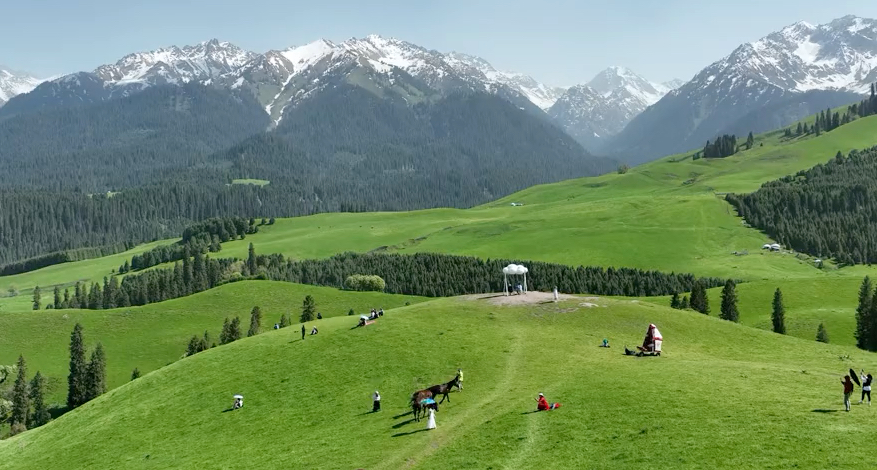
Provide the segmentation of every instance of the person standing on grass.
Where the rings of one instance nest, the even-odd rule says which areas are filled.
[[[301,330],[301,334],[302,338],[300,339],[304,340],[305,338],[306,332],[306,328],[304,324],[302,324]]]
[[[381,410],[380,402],[381,398],[379,393],[377,390],[374,392],[373,399],[373,412],[377,412]]]
[[[849,375],[846,375],[844,379],[841,380],[844,387],[844,402],[845,410],[849,413],[851,405],[850,402],[850,397],[853,391],[853,384]]]
[[[861,399],[859,404],[862,404],[867,394],[868,401],[868,405],[871,406],[871,393],[872,375],[870,374],[865,375],[863,369],[861,374],[862,386]]]
[[[458,380],[457,383],[457,387],[459,391],[462,391],[463,376],[463,372],[461,368],[458,368],[457,373]]]

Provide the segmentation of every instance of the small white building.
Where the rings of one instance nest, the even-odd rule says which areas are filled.
[[[773,251],[781,251],[781,245],[775,243],[770,245],[770,250]]]
[[[771,247],[771,245],[769,244],[764,244],[762,248],[762,249],[769,250]]]

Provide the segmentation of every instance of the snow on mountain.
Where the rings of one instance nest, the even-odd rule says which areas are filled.
[[[179,47],[173,46],[148,52],[140,52],[127,55],[114,64],[100,66],[93,73],[110,85],[124,85],[134,83],[141,83],[149,85],[168,83],[187,83],[191,81],[205,81],[218,78],[225,74],[236,71],[259,55],[258,54],[243,50],[232,44],[214,39],[192,46]]]
[[[43,81],[26,73],[13,71],[0,65],[0,106],[16,95],[27,93],[32,90]]]
[[[848,16],[817,26],[801,21],[737,48],[732,53],[702,70],[689,82],[669,94],[644,113],[633,120],[610,146],[615,152],[654,157],[689,150],[724,132],[757,132],[770,130],[755,124],[778,126],[785,125],[818,110],[813,108],[815,102],[829,106],[848,104],[849,93],[865,93],[877,78],[877,20]],[[777,119],[750,119],[758,109],[774,109],[778,114]]]
[[[572,87],[566,91],[548,111],[548,114],[568,132],[587,148],[591,150],[598,148],[608,138],[622,131],[628,122],[671,90],[668,86],[653,83],[624,67],[613,66],[599,73],[589,83]]]
[[[479,77],[483,82],[488,83],[504,85],[519,92],[537,106],[546,111],[561,97],[566,90],[561,87],[552,87],[539,82],[527,75],[521,73],[500,71],[495,68],[488,62],[481,58],[457,52],[452,52],[444,56],[448,63],[460,73]]]

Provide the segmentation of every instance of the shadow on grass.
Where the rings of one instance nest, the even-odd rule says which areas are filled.
[[[234,411],[234,408],[229,408],[227,409],[222,411],[222,413],[225,413],[229,412]]]
[[[523,412],[520,414],[525,415],[530,414],[537,413],[541,410],[531,410],[533,411]]]
[[[391,436],[394,437],[400,437],[415,434],[421,432],[429,431],[428,430],[424,428],[404,433],[398,433]]]
[[[412,415],[413,411],[408,411],[408,412],[394,416],[393,415],[393,419],[397,419],[410,415]]]
[[[413,422],[415,422],[415,420],[413,418],[406,421],[400,422],[392,426],[393,429],[398,429],[404,426]]]
[[[841,410],[831,409],[815,409],[811,411],[817,413],[833,413],[838,412]]]

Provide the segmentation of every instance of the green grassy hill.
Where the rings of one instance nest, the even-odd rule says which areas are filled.
[[[251,241],[259,253],[281,253],[296,258],[326,257],[339,252],[382,250],[406,253],[424,251],[589,265],[620,266],[694,273],[700,276],[732,277],[752,282],[741,287],[742,320],[748,325],[764,327],[773,290],[789,283],[786,299],[790,321],[800,323],[790,331],[799,337],[812,338],[819,321],[825,321],[835,341],[852,345],[852,307],[861,277],[875,271],[861,267],[821,271],[807,257],[763,252],[759,249],[768,239],[756,230],[746,227],[721,196],[724,192],[752,191],[765,182],[831,159],[835,153],[877,144],[877,116],[858,120],[821,136],[782,141],[780,131],[759,136],[753,149],[725,159],[692,160],[686,155],[672,156],[632,169],[625,174],[613,174],[532,187],[496,202],[466,210],[440,209],[399,213],[340,213],[280,220],[243,240],[226,243],[218,256],[244,258]],[[143,246],[121,255],[55,266],[28,273],[0,278],[0,293],[15,284],[21,295],[0,299],[0,311],[29,311],[33,286],[40,285],[47,301],[53,284],[69,285],[77,280],[100,280]],[[809,292],[824,292],[831,295],[815,298]],[[0,362],[12,362],[14,357],[0,356]],[[524,206],[512,207],[510,202],[522,202]]]
[[[296,329],[273,331],[184,359],[118,388],[43,427],[0,442],[0,468],[340,468],[631,468],[659,464],[661,468],[804,468],[855,467],[872,456],[868,443],[877,437],[873,422],[877,407],[854,405],[851,414],[842,411],[839,375],[850,367],[874,369],[877,358],[850,348],[806,341],[635,301],[586,298],[513,307],[493,305],[489,301],[459,298],[438,300],[393,310],[372,326],[351,330],[347,318],[326,319],[319,335],[301,340]],[[417,388],[450,379],[458,366],[465,370],[464,390],[439,407],[436,430],[426,432],[406,414],[408,396]],[[658,324],[666,341],[661,358],[625,357],[621,347],[639,343],[649,322]],[[538,391],[564,406],[552,412],[532,413]],[[383,394],[383,412],[371,414],[370,393],[377,389]],[[246,396],[244,409],[226,413],[236,392]],[[596,347],[604,336],[611,340],[611,349]]]
[[[145,306],[96,311],[68,309],[14,312],[0,314],[0,331],[4,339],[0,342],[0,364],[12,364],[20,353],[26,357],[31,375],[38,370],[58,383],[51,396],[53,402],[65,404],[70,335],[76,322],[83,324],[86,343],[90,350],[99,340],[103,345],[108,358],[107,381],[110,388],[127,383],[135,366],[143,373],[160,368],[184,355],[189,338],[193,335],[201,336],[206,329],[217,344],[224,318],[239,316],[244,334],[249,326],[250,312],[254,306],[259,306],[263,314],[262,330],[271,330],[285,312],[291,314],[297,331],[303,298],[307,295],[313,296],[318,311],[326,318],[344,316],[343,322],[354,324],[356,320],[346,315],[351,308],[358,314],[368,312],[372,308],[390,309],[423,301],[421,297],[382,294],[371,292],[346,292],[335,289],[269,281],[243,281],[229,284],[191,296]]]

